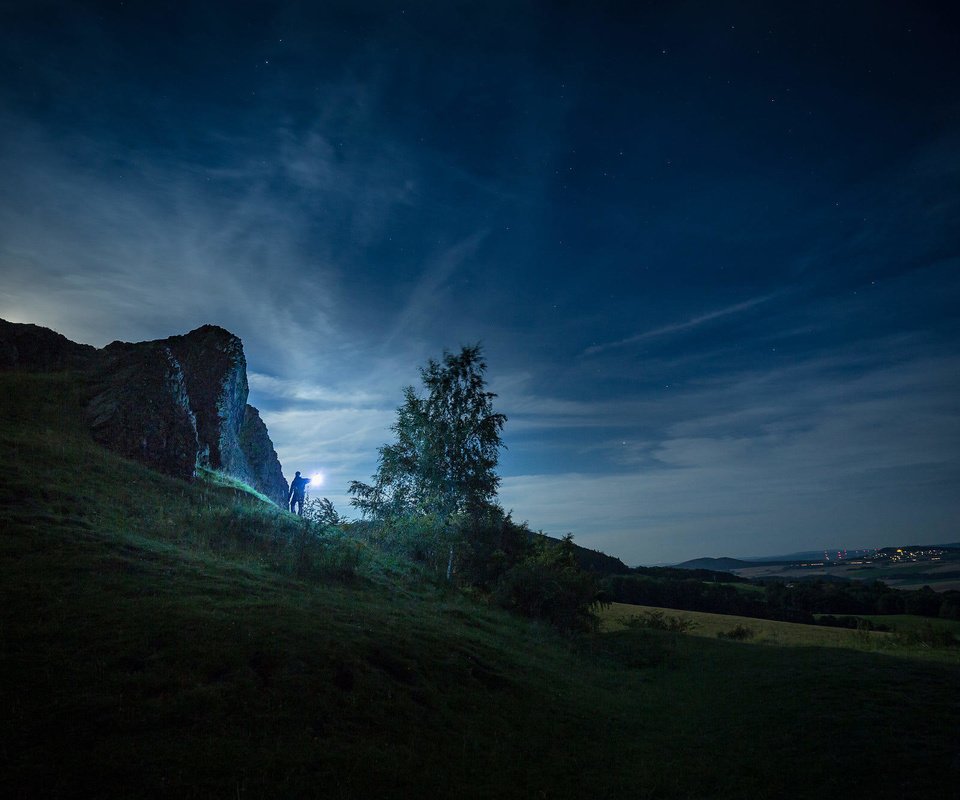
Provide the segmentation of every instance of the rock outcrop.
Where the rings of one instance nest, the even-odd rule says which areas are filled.
[[[221,327],[206,325],[182,336],[174,336],[162,341],[170,349],[183,368],[187,390],[195,415],[203,465],[242,477],[248,470],[247,459],[240,446],[239,437],[244,418],[248,389],[245,358],[241,340]]]
[[[258,489],[282,506],[286,506],[289,491],[287,482],[282,473],[281,466],[266,426],[255,407],[245,404],[244,415],[239,436],[240,449],[244,456],[244,464],[247,470],[245,481]]]
[[[289,488],[266,427],[255,408],[247,404],[248,388],[245,357],[240,339],[222,328],[208,324],[187,334],[154,341],[136,343],[114,342],[101,350],[74,343],[49,329],[0,321],[0,369],[28,369],[36,371],[75,369],[90,385],[86,415],[95,440],[113,450],[166,473],[190,480],[200,468],[219,470],[244,481],[280,505],[285,505]]]
[[[200,463],[198,457],[200,450],[196,419],[187,391],[182,367],[167,346],[159,343],[125,344],[113,343],[103,351],[97,367],[91,377],[92,398],[87,407],[87,416],[94,438],[109,449],[171,475],[192,480]]]
[[[22,369],[28,371],[49,372],[84,368],[90,365],[97,352],[94,347],[73,342],[57,332],[37,325],[13,323],[0,319],[0,370]]]

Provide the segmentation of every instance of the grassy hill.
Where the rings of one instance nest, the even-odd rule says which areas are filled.
[[[179,483],[94,446],[80,422],[78,392],[67,375],[0,374],[0,765],[6,790],[25,797],[224,797],[693,798],[952,797],[959,777],[960,669],[954,661],[923,658],[924,647],[887,652],[854,647],[763,646],[629,626],[593,636],[565,637],[542,625],[515,618],[426,576],[348,533],[304,538],[300,521],[226,480]]]

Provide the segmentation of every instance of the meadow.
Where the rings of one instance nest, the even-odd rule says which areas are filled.
[[[671,627],[691,636],[727,639],[753,644],[792,648],[799,647],[826,647],[887,654],[910,659],[931,660],[960,666],[960,622],[952,620],[935,620],[909,615],[868,615],[861,618],[890,627],[890,631],[839,628],[702,612],[676,610],[617,603],[613,603],[601,611],[601,631],[612,632],[639,627],[659,626],[658,619],[662,616],[668,630],[672,620],[679,621]],[[935,633],[930,641],[925,641],[923,634],[931,630]]]
[[[466,587],[452,586],[346,530],[308,531],[300,520],[216,475],[190,484],[159,475],[93,445],[81,422],[82,395],[69,375],[0,374],[0,763],[6,789],[31,797],[223,797],[694,798],[953,797],[960,774],[960,670],[951,648],[872,647],[858,632],[747,619],[756,634],[743,642],[716,637],[742,623],[682,611],[698,625],[686,633],[628,623],[644,609],[610,607],[601,634],[564,635],[541,623],[509,615]]]

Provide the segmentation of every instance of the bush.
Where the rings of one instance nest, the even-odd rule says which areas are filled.
[[[300,579],[317,579],[332,578],[345,579],[355,577],[366,553],[366,544],[335,527],[328,527],[319,537],[314,526],[305,525],[301,534],[296,561],[295,573]]]
[[[517,524],[498,507],[492,507],[481,516],[473,518],[465,517],[459,520],[456,570],[459,581],[483,590],[492,591],[508,570],[533,552],[534,546],[531,533],[525,524]]]
[[[329,499],[325,498],[311,498],[304,504],[302,516],[307,519],[323,527],[330,526],[337,526],[342,524],[346,521],[335,508],[333,504]]]
[[[624,624],[629,628],[643,628],[675,632],[686,632],[695,628],[697,624],[694,620],[687,617],[668,616],[662,611],[655,609],[629,618]]]
[[[745,641],[754,637],[756,633],[753,629],[738,623],[732,630],[724,632],[718,632],[717,638],[735,641]]]
[[[557,545],[550,544],[544,536],[536,540],[533,551],[504,573],[494,592],[494,598],[503,607],[529,617],[548,621],[562,630],[596,630],[598,623],[594,610],[602,601],[597,580],[592,574],[581,571],[577,565],[573,554],[572,537],[568,535]]]
[[[456,528],[444,524],[434,515],[403,515],[381,520],[368,524],[368,534],[372,543],[385,553],[407,559],[440,574],[445,573],[450,559],[450,548],[456,546],[458,536]]]

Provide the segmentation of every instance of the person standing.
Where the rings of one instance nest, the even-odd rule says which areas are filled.
[[[289,504],[291,512],[302,516],[305,496],[305,490],[307,485],[311,479],[301,477],[301,473],[297,471],[293,480],[290,485]]]

